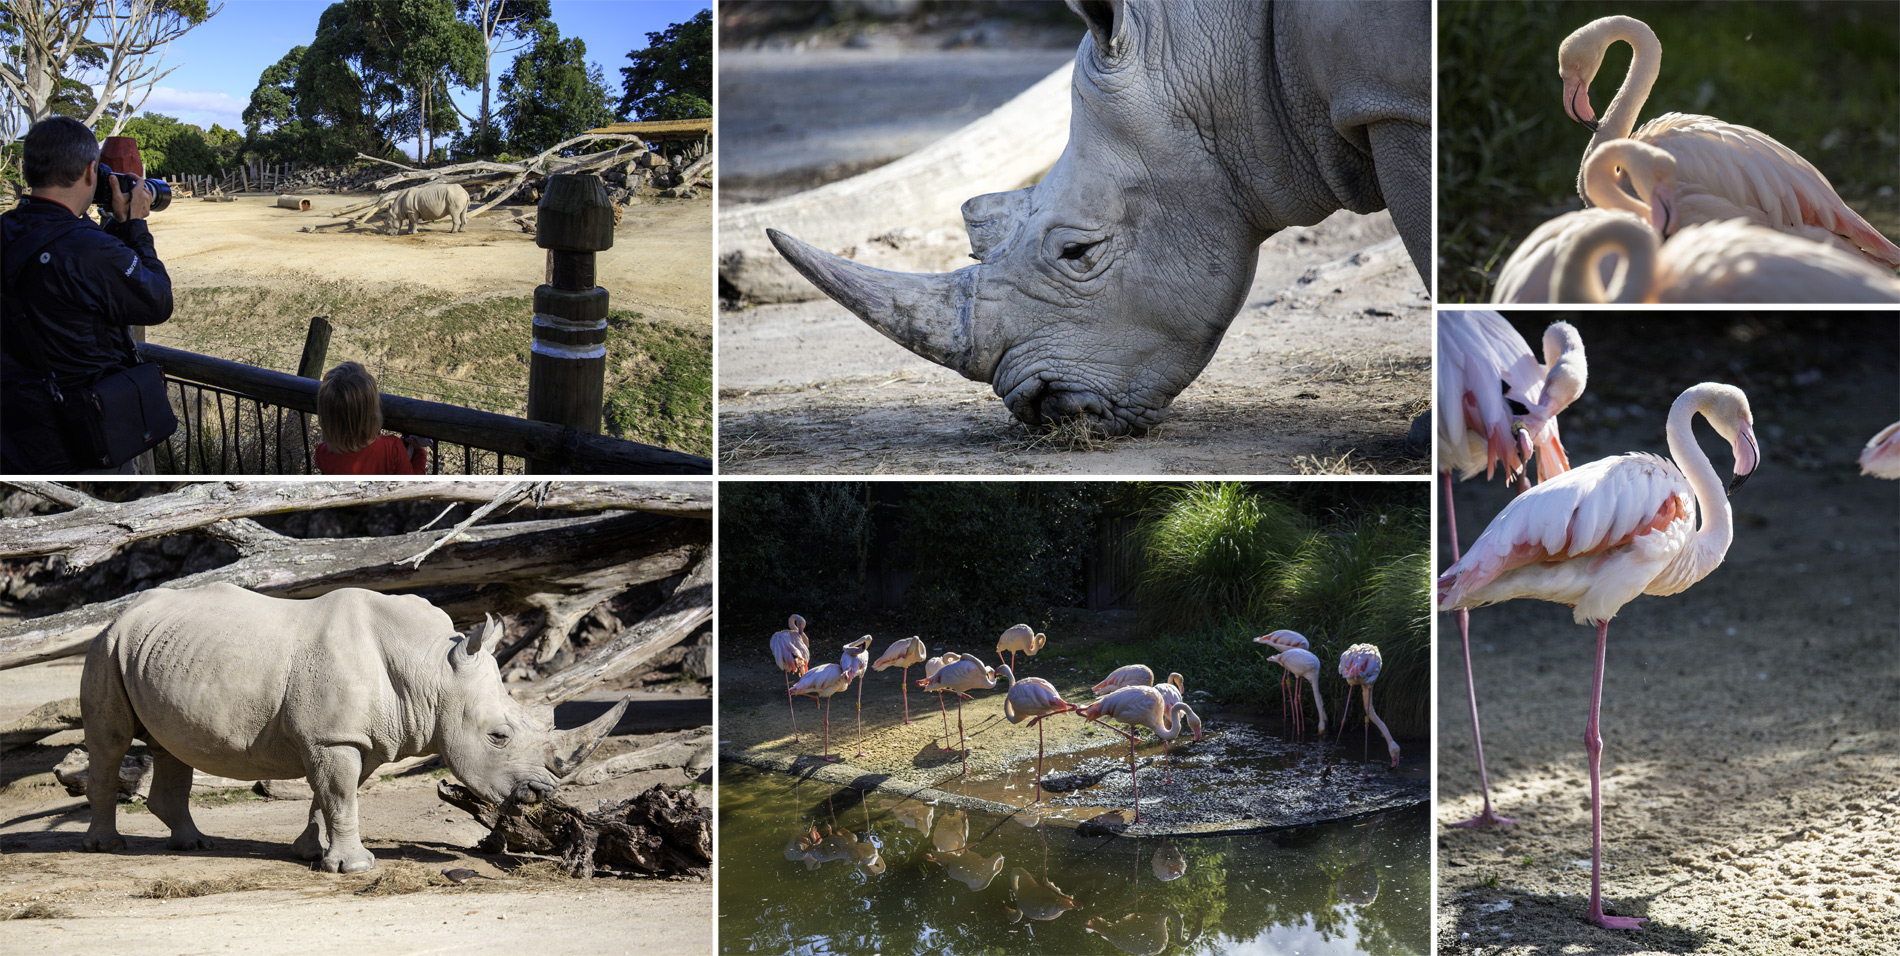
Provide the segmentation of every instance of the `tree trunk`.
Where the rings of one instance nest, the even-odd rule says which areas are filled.
[[[481,853],[522,852],[561,857],[574,878],[589,878],[599,870],[616,870],[629,875],[706,878],[710,871],[712,840],[711,812],[699,804],[694,793],[658,785],[629,800],[588,814],[555,796],[508,812],[462,786],[444,779],[438,783],[438,798],[465,811],[492,831],[477,848]]]

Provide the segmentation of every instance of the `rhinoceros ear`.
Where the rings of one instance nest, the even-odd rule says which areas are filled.
[[[477,656],[484,653],[492,654],[501,634],[501,623],[491,615],[485,614],[485,623],[482,629],[473,632],[456,646],[452,654],[452,662],[458,666],[463,665]]]
[[[1101,55],[1111,58],[1119,56],[1123,51],[1123,42],[1127,24],[1125,0],[1067,0],[1068,7],[1084,20],[1093,38],[1096,48]]]

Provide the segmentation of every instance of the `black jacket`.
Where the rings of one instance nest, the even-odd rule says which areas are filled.
[[[104,226],[87,221],[59,236],[28,260],[17,280],[0,289],[5,299],[0,337],[0,465],[6,473],[52,474],[78,470],[69,460],[60,441],[45,371],[48,367],[58,383],[88,383],[102,372],[126,365],[128,326],[160,324],[172,316],[172,285],[144,219]],[[0,253],[49,222],[78,218],[61,203],[29,196],[20,206],[0,217]],[[37,359],[31,347],[34,330],[41,348]]]

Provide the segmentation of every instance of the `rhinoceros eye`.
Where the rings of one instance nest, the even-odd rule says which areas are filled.
[[[510,734],[505,730],[491,731],[488,735],[488,739],[491,744],[497,747],[506,747],[510,740]]]
[[[1100,244],[1100,241],[1084,243],[1066,243],[1058,257],[1064,260],[1081,260],[1093,249]]]

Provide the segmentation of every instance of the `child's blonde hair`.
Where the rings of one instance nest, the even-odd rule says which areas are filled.
[[[358,363],[349,360],[335,367],[325,374],[317,393],[317,408],[324,441],[333,451],[346,454],[358,451],[368,446],[379,436],[382,428],[378,387],[374,378]]]

